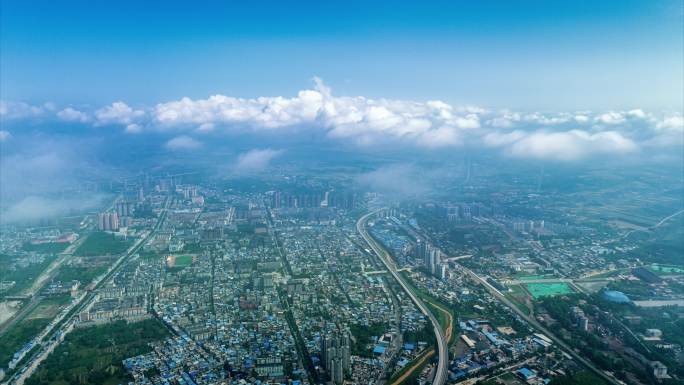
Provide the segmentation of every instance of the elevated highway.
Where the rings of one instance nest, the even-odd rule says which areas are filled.
[[[400,275],[393,260],[386,250],[367,233],[366,225],[369,219],[381,210],[378,210],[367,214],[360,218],[356,224],[357,230],[381,261],[407,294],[420,310],[430,321],[433,327],[437,343],[438,363],[435,371],[435,375],[432,383],[435,385],[444,385],[448,377],[448,346],[446,337],[437,319],[423,302],[423,301],[414,294]]]

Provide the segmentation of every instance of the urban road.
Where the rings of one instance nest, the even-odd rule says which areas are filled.
[[[54,337],[61,332],[63,336],[72,330],[75,325],[79,313],[88,307],[92,303],[95,296],[95,291],[111,279],[124,263],[140,249],[157,231],[163,223],[172,198],[168,197],[156,223],[151,231],[132,246],[115,264],[105,275],[103,278],[96,282],[92,290],[80,296],[65,313],[64,319],[58,320],[48,329],[41,333],[42,337],[40,342],[49,335],[53,336],[47,344],[43,346],[20,368],[8,379],[2,384],[22,385],[38,367],[43,360],[59,345],[63,338]],[[58,331],[54,332],[54,327],[58,327]]]
[[[592,363],[575,352],[572,348],[533,318],[524,313],[509,300],[498,290],[481,277],[471,270],[462,265],[458,265],[474,279],[481,284],[496,298],[535,328],[543,333],[579,362],[606,381],[612,384],[620,384],[614,377],[610,376],[601,370]]]
[[[366,225],[370,217],[382,210],[378,210],[367,214],[360,218],[356,224],[357,230],[378,257],[408,295],[424,315],[428,317],[432,324],[436,338],[438,354],[438,362],[433,381],[433,385],[441,385],[445,384],[448,374],[447,366],[448,362],[448,349],[446,337],[439,323],[436,318],[427,307],[410,289],[399,274],[393,260],[382,246],[379,245],[368,233],[366,229]]]
[[[523,312],[516,306],[502,293],[488,282],[470,269],[456,262],[456,260],[452,260],[457,266],[486,288],[495,298],[508,307],[519,316],[530,324],[537,330],[544,334],[557,344],[572,357],[603,379],[612,384],[619,385],[620,381],[600,369],[591,362],[580,355],[568,345],[549,330],[543,326],[534,318],[529,316]],[[572,284],[573,280],[567,280]],[[429,238],[426,234],[422,235]]]

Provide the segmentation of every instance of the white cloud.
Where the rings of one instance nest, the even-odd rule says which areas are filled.
[[[499,144],[505,146],[507,153],[514,157],[544,159],[564,161],[574,161],[597,155],[613,155],[629,153],[639,150],[637,144],[615,131],[606,131],[592,134],[582,130],[572,130],[560,132],[553,132],[539,131],[531,133],[517,134],[508,137],[512,141],[508,143],[504,140],[500,140]]]
[[[35,118],[44,115],[46,112],[52,105],[52,103],[47,103],[42,106],[35,106],[24,102],[2,101],[0,99],[0,119],[16,119]]]
[[[356,182],[362,186],[376,192],[392,197],[409,197],[424,196],[430,192],[431,183],[427,183],[430,177],[425,171],[409,164],[394,164],[396,165],[385,166],[358,176]]]
[[[205,99],[184,98],[158,104],[150,109],[134,109],[121,100],[94,111],[80,111],[70,107],[59,110],[52,104],[34,106],[24,103],[0,102],[0,114],[2,118],[44,116],[99,126],[113,124],[122,126],[125,133],[137,133],[149,130],[170,131],[179,136],[166,143],[169,149],[197,148],[201,143],[190,137],[211,134],[211,138],[220,138],[222,133],[240,134],[257,132],[262,135],[275,132],[291,135],[308,135],[316,130],[331,139],[351,142],[363,146],[389,146],[397,144],[431,149],[478,144],[493,148],[504,148],[508,154],[519,156],[524,148],[539,156],[544,152],[535,146],[536,142],[568,140],[568,144],[555,157],[548,154],[543,157],[561,159],[572,159],[615,150],[632,146],[655,145],[671,146],[682,141],[675,136],[684,129],[684,123],[681,113],[656,115],[637,107],[630,110],[594,111],[518,112],[506,109],[494,111],[475,106],[456,106],[438,100],[418,101],[367,98],[363,96],[335,96],[329,87],[315,77],[313,89],[302,90],[292,97],[274,96],[270,97],[242,98],[215,94]],[[573,149],[578,143],[585,147]]]
[[[422,146],[431,148],[444,147],[449,147],[462,144],[463,141],[456,128],[445,126],[440,128],[427,131],[418,138],[417,143]]]
[[[199,148],[203,145],[198,141],[190,137],[185,135],[181,135],[173,138],[166,142],[166,148],[173,151],[180,150],[191,150]]]
[[[608,125],[616,125],[623,124],[627,123],[631,121],[633,122],[642,120],[643,121],[649,120],[652,116],[641,109],[638,108],[627,111],[610,111],[596,115],[593,120],[597,123]]]
[[[582,123],[580,124],[586,123],[589,121],[589,117],[587,115],[583,114],[578,114],[574,116],[574,120],[578,123]]]
[[[80,138],[72,137],[63,140],[50,137],[44,134],[33,135],[29,132],[21,136],[17,136],[10,139],[12,147],[11,151],[0,151],[0,201],[4,207],[31,195],[45,196],[59,193],[71,188],[77,184],[80,176],[96,167],[96,163],[88,155],[90,149]]]
[[[453,121],[453,125],[458,128],[463,129],[475,129],[480,128],[480,117],[476,114],[469,114],[464,117],[456,117]]]
[[[142,132],[142,128],[139,124],[133,123],[129,124],[125,127],[125,132],[128,133],[133,134]]]
[[[521,115],[518,113],[506,110],[499,113],[499,115],[494,117],[488,121],[487,120],[487,125],[497,128],[508,128],[512,126],[521,120]]]
[[[657,123],[656,128],[658,130],[684,131],[684,117],[680,115],[673,115],[665,117],[662,121]]]
[[[101,205],[104,196],[97,194],[91,195],[83,199],[52,199],[34,195],[28,196],[9,206],[0,216],[0,223],[31,222],[37,220],[56,217],[60,215],[65,215],[74,210],[90,209]]]
[[[90,120],[87,114],[83,112],[70,107],[68,107],[56,113],[58,118],[65,121],[76,122],[84,123]]]
[[[644,119],[648,116],[647,115],[642,109],[634,109],[627,112],[627,115],[633,118],[640,119]]]
[[[487,127],[500,128],[510,128],[527,126],[531,126],[535,128],[543,127],[564,126],[589,123],[591,114],[587,111],[575,112],[556,112],[552,113],[534,112],[525,114],[518,112],[507,110],[502,110],[490,116],[486,123]]]
[[[0,142],[3,142],[9,139],[11,136],[10,132],[5,130],[0,130]]]
[[[673,115],[669,115],[664,117],[656,123],[653,131],[655,135],[646,139],[644,143],[646,146],[666,148],[684,148],[684,117],[678,113]]]
[[[298,96],[294,98],[272,97],[262,97],[254,99],[244,99],[215,94],[207,99],[194,100],[187,98],[172,102],[157,104],[154,113],[154,119],[162,126],[173,126],[186,125],[201,126],[207,124],[245,124],[257,128],[276,128],[314,121],[321,104],[322,96],[319,92],[307,90],[299,92]]]
[[[2,215],[3,219],[2,220],[3,223],[9,223],[21,221],[31,221],[39,219],[53,217],[59,214],[62,209],[49,200],[35,196],[29,196],[9,207]]]
[[[127,126],[134,124],[145,116],[145,112],[142,110],[136,110],[130,107],[125,103],[121,101],[117,101],[108,106],[102,108],[95,111],[96,126],[114,124]]]
[[[203,123],[197,127],[196,131],[200,133],[205,133],[213,131],[215,128],[215,124],[211,123]]]
[[[234,168],[234,171],[239,173],[263,171],[268,167],[273,159],[282,154],[283,150],[276,150],[268,148],[264,149],[253,149],[243,153],[238,156],[237,162]]]
[[[417,102],[359,97],[335,97],[321,79],[315,78],[316,87],[312,90],[302,90],[294,98],[276,97],[263,97],[248,99],[217,95],[205,99],[193,100],[189,98],[158,104],[153,113],[155,123],[163,128],[196,127],[198,131],[209,131],[220,125],[232,129],[248,128],[252,130],[297,129],[312,127],[325,130],[330,137],[350,139],[360,144],[372,144],[389,139],[433,147],[440,138],[445,138],[444,146],[457,144],[458,130],[472,130],[480,128],[480,115],[485,111],[481,108],[469,107],[456,109],[442,101]]]
[[[609,125],[614,125],[623,123],[626,121],[624,112],[619,112],[611,111],[598,115],[595,119],[597,122]]]
[[[508,133],[492,132],[487,134],[483,137],[483,141],[486,146],[493,147],[499,147],[508,145],[513,143],[525,137],[526,133],[520,130],[516,130]]]
[[[549,126],[558,125],[570,122],[574,118],[569,113],[545,114],[537,112],[523,116],[523,121],[538,124],[544,126]]]

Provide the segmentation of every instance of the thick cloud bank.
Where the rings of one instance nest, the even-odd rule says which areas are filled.
[[[317,77],[313,89],[299,91],[296,96],[244,98],[216,95],[203,99],[184,98],[147,107],[134,108],[121,101],[90,111],[82,111],[70,106],[59,109],[50,103],[40,106],[7,102],[0,103],[0,115],[3,120],[24,119],[55,119],[98,127],[109,126],[121,127],[128,134],[150,131],[170,135],[163,145],[170,150],[195,150],[201,147],[200,135],[219,135],[223,132],[234,134],[259,132],[266,135],[275,132],[291,135],[307,135],[312,131],[322,133],[332,140],[348,141],[363,146],[400,144],[420,149],[453,148],[467,148],[497,150],[506,156],[561,161],[575,161],[594,156],[615,156],[639,152],[656,147],[680,147],[684,145],[684,121],[681,111],[652,113],[637,108],[623,111],[523,112],[507,110],[494,111],[472,106],[456,106],[440,101],[418,101],[375,99],[359,96],[334,96],[329,88]],[[3,141],[10,137],[11,132],[2,133]]]

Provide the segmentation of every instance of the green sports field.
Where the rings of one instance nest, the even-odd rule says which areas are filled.
[[[534,299],[536,299],[547,296],[554,296],[566,294],[571,294],[575,292],[573,290],[567,283],[559,282],[557,283],[532,283],[526,284],[526,287]]]
[[[175,267],[186,267],[192,265],[194,255],[190,254],[184,254],[176,256],[175,265]]]
[[[169,255],[166,260],[167,267],[175,269],[180,269],[191,266],[193,263],[195,256],[194,254],[181,254],[177,255]]]

